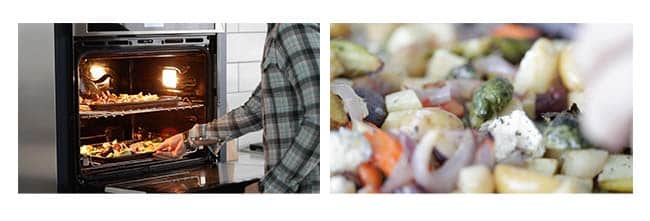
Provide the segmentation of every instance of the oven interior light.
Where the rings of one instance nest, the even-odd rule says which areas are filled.
[[[96,80],[107,74],[106,68],[102,66],[98,65],[92,65],[89,70],[91,74],[92,79],[95,80]]]
[[[177,83],[177,79],[178,69],[173,67],[164,67],[162,71],[162,82],[165,87],[170,88],[176,88]]]

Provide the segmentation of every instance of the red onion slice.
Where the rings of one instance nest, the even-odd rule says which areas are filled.
[[[419,89],[415,90],[420,100],[427,100],[429,101],[431,105],[438,105],[450,101],[452,98],[451,88],[449,86],[445,85],[445,86],[438,88]]]
[[[431,173],[428,168],[431,157],[433,148],[436,141],[440,135],[437,131],[427,133],[416,147],[413,164],[414,173],[416,182],[429,192],[452,192],[456,186],[459,171],[464,167],[468,165],[472,162],[475,150],[474,138],[471,132],[468,129],[463,136],[462,140],[456,153],[439,168]]]
[[[457,79],[453,80],[447,80],[446,85],[450,87],[452,98],[462,101],[466,101],[471,99],[475,90],[482,84],[482,81],[478,80],[462,79]]]
[[[335,94],[341,97],[343,103],[344,109],[349,115],[352,120],[356,120],[360,121],[366,117],[369,113],[366,104],[363,99],[356,94],[350,84],[346,82],[338,81],[332,81],[331,83],[330,90]]]
[[[476,154],[475,155],[474,164],[479,164],[487,166],[489,168],[493,168],[496,162],[496,159],[494,151],[494,143],[491,138],[486,138],[477,148]]]
[[[493,53],[488,56],[476,59],[472,63],[472,67],[479,72],[483,73],[496,75],[508,79],[512,79],[516,73],[517,69],[500,55],[495,53]]]

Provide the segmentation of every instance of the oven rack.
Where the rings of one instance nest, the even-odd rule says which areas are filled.
[[[200,108],[204,106],[203,104],[184,104],[179,106],[171,107],[158,107],[142,109],[138,109],[121,111],[79,111],[80,117],[82,119],[88,119],[109,118],[136,114],[145,113],[157,112],[168,111],[176,111],[196,108]]]

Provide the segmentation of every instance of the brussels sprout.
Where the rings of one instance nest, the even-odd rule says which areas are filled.
[[[470,122],[473,127],[477,128],[485,121],[491,118],[505,108],[512,98],[513,94],[513,86],[509,81],[498,77],[485,82],[474,92],[470,109]]]
[[[587,141],[583,137],[580,130],[577,115],[579,111],[576,105],[573,105],[571,110],[553,114],[554,116],[545,115],[545,117],[548,124],[544,131],[544,143],[547,148],[556,149],[578,149],[588,147],[589,145]]]
[[[524,39],[499,38],[498,38],[492,40],[496,47],[501,53],[504,58],[513,64],[518,64],[521,60],[526,52],[530,49],[533,43],[532,41]]]

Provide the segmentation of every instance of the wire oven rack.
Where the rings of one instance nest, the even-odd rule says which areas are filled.
[[[127,110],[121,111],[79,111],[80,117],[82,119],[90,119],[107,118],[144,113],[156,112],[169,111],[174,111],[190,109],[203,107],[203,104],[199,104],[183,103],[173,107],[158,107],[142,109]]]

